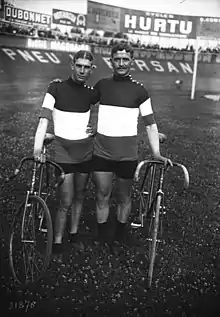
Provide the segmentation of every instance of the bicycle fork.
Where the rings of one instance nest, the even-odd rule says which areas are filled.
[[[162,187],[163,189],[163,182],[164,178],[165,168],[163,165],[160,169],[160,173],[159,180],[158,189],[156,193],[154,201],[152,203],[151,208],[153,209],[153,213],[150,226],[152,226],[152,222],[153,223],[154,229],[154,236],[153,241],[154,239],[155,247],[157,242],[161,242],[163,241],[157,238],[158,232],[158,230],[161,230],[160,235],[161,237],[162,235],[162,219],[164,214],[166,214],[164,203],[164,193]],[[152,241],[152,237],[148,237],[148,241]]]
[[[144,218],[148,215],[153,214],[151,218],[155,218],[155,205],[157,196],[160,195],[162,196],[161,201],[162,202],[160,206],[160,214],[162,215],[166,214],[164,203],[164,193],[162,190],[165,168],[163,167],[160,168],[159,183],[157,192],[155,193],[155,197],[153,200],[153,192],[155,179],[156,169],[156,165],[151,165],[146,169],[143,180],[141,184],[139,192],[140,198],[140,204],[138,217],[135,222],[134,220],[131,224],[131,228],[143,228],[144,226]],[[145,184],[146,180],[149,176],[149,184],[148,188],[145,189]]]
[[[140,202],[138,218],[133,222],[131,223],[131,227],[134,228],[143,228],[144,226],[144,219],[147,214],[152,202],[153,189],[155,176],[156,169],[156,165],[149,165],[146,170],[144,176],[144,177],[139,190]],[[149,177],[149,188],[145,188],[145,183],[148,177]]]
[[[39,188],[37,193],[35,190],[36,177],[37,169],[37,165],[40,163],[34,162],[34,166],[32,176],[31,183],[31,187],[29,191],[27,191],[27,194],[25,204],[25,211],[23,215],[22,226],[22,241],[25,242],[35,242],[33,241],[28,241],[23,239],[24,233],[24,223],[25,215],[27,211],[28,208],[32,208],[33,207],[31,202],[29,202],[29,196],[32,195],[39,195],[39,197],[41,193],[43,174],[43,170],[44,166],[41,166],[40,171]],[[32,209],[29,213],[28,217],[31,222],[32,222],[34,228],[34,220],[35,222],[34,215],[37,214],[38,216],[39,222],[38,231],[45,232],[47,232],[47,229],[43,228],[44,213],[38,211],[39,207],[40,206],[36,206],[36,210],[34,210]],[[34,233],[34,229],[33,227],[33,231]],[[35,236],[34,239],[35,241]]]
[[[25,203],[23,216],[22,223],[21,238],[22,242],[33,242],[35,241],[24,240],[24,234],[25,218],[27,210],[27,209],[31,207],[31,203],[27,201],[29,201],[29,196],[32,194],[34,194],[34,189],[36,177],[37,165],[36,161],[34,164],[34,165],[32,177],[31,183],[31,187],[29,191],[27,191],[27,193]],[[30,212],[28,217],[30,221],[33,221],[33,214],[34,213]]]

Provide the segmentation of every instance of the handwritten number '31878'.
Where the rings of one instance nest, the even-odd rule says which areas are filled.
[[[18,309],[25,310],[27,313],[28,309],[32,309],[35,308],[36,304],[36,302],[34,301],[30,301],[26,300],[24,301],[20,301],[16,302],[12,301],[9,303],[9,310],[16,310]]]

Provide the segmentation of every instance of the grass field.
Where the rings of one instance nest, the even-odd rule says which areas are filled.
[[[7,228],[10,224],[15,207],[19,202],[26,187],[26,174],[24,173],[11,183],[5,184],[4,179],[12,172],[19,160],[25,155],[32,154],[33,146],[33,138],[37,125],[42,94],[48,82],[47,76],[40,81],[33,76],[32,80],[11,81],[13,87],[5,84],[4,93],[1,97],[0,122],[0,173],[1,185],[0,208],[1,218],[4,223],[1,227],[1,288],[6,308],[14,316],[77,316],[116,316],[133,316],[216,317],[220,316],[219,298],[220,294],[220,211],[218,207],[220,186],[219,172],[220,150],[219,143],[220,103],[203,98],[200,90],[195,101],[189,100],[188,90],[178,91],[173,87],[152,90],[153,101],[159,130],[167,135],[167,142],[161,146],[161,151],[164,156],[169,156],[172,160],[185,164],[190,174],[190,188],[186,191],[181,192],[181,175],[171,171],[166,182],[165,191],[167,195],[166,204],[167,210],[164,235],[166,242],[161,249],[156,260],[154,286],[151,291],[146,291],[146,281],[148,261],[148,255],[146,243],[146,232],[142,230],[135,233],[144,244],[141,248],[124,250],[122,254],[99,257],[93,243],[96,233],[94,190],[93,183],[89,184],[80,231],[87,244],[84,254],[74,252],[67,242],[63,263],[52,262],[46,275],[40,286],[27,291],[14,288],[7,260]],[[151,157],[143,127],[140,123],[139,146],[140,158]],[[149,75],[144,84],[149,85],[152,81],[161,83],[161,78]],[[112,225],[115,212],[115,200],[111,204],[111,214],[110,225]],[[135,210],[137,193],[134,185],[133,200],[133,211]],[[171,81],[169,77],[163,76],[164,82]],[[139,79],[143,80],[142,73]]]

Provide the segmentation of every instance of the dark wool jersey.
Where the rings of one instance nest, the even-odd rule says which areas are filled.
[[[93,148],[93,138],[89,137],[86,131],[90,116],[90,106],[98,101],[98,92],[85,84],[79,84],[73,81],[71,77],[66,80],[58,83],[52,82],[49,86],[43,103],[40,117],[50,119],[52,114],[54,126],[54,133],[56,137],[55,144],[55,160],[59,163],[79,163],[91,159]]]
[[[99,80],[94,87],[98,92],[100,103],[99,107],[97,133],[94,143],[94,154],[100,157],[117,161],[128,160],[137,160],[137,141],[138,117],[140,112],[144,120],[146,126],[155,123],[151,102],[147,91],[142,84],[133,79],[130,75],[124,78],[113,75],[115,76]]]

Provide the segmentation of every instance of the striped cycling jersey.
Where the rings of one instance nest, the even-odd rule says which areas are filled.
[[[138,117],[140,112],[146,126],[155,123],[151,102],[147,91],[142,84],[132,79],[131,75],[124,77],[115,76],[99,80],[94,87],[98,92],[100,103],[99,107],[97,131],[94,143],[94,154],[100,157],[117,161],[128,160],[136,160],[138,155],[137,151],[138,149],[137,139],[138,125]]]
[[[44,100],[40,117],[50,119],[52,114],[54,126],[54,133],[56,137],[55,144],[55,160],[60,163],[79,163],[91,159],[93,148],[93,138],[89,137],[86,131],[90,116],[90,106],[98,101],[98,92],[85,84],[77,84],[71,77],[66,80],[61,82],[52,82],[48,88]]]

